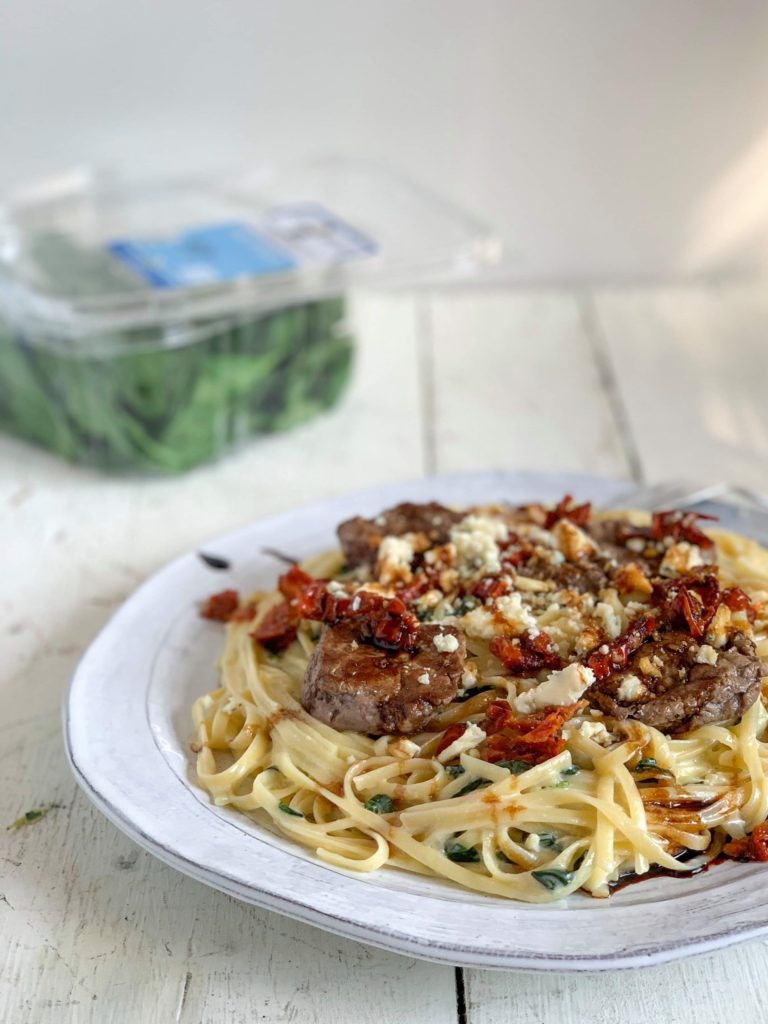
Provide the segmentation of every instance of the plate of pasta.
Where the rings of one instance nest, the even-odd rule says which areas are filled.
[[[621,504],[626,482],[561,475],[483,472],[392,485],[307,507],[216,538],[159,571],[130,598],[98,636],[78,667],[65,707],[65,738],[72,769],[88,795],[116,825],[165,862],[236,897],[376,946],[441,962],[499,968],[594,970],[658,963],[768,932],[768,649],[768,553],[738,509],[726,504],[638,511]]]

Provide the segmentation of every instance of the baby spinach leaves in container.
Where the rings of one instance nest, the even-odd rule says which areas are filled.
[[[393,174],[362,161],[326,160],[278,171],[260,168],[210,179],[181,179],[138,186],[113,175],[58,178],[28,192],[38,198],[4,202],[0,207],[0,428],[47,448],[68,459],[106,470],[177,473],[212,459],[253,436],[289,430],[335,405],[350,375],[354,344],[346,326],[346,298],[350,287],[409,283],[459,260],[464,269],[496,259],[496,244],[483,226]]]

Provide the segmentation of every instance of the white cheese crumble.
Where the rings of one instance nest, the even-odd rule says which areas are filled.
[[[327,585],[327,592],[335,596],[346,594],[346,587],[338,581],[334,580],[330,580]]]
[[[558,547],[568,561],[575,561],[582,558],[590,557],[597,552],[597,547],[590,537],[581,529],[577,525],[566,519],[561,519],[553,528],[553,533]]]
[[[529,833],[526,838],[523,844],[526,849],[531,852],[538,852],[540,848],[540,836],[536,833]]]
[[[695,659],[696,663],[703,664],[716,665],[718,658],[718,651],[707,643],[700,646]]]
[[[468,515],[451,529],[450,539],[454,546],[461,571],[465,576],[479,572],[485,575],[492,575],[501,572],[498,543],[508,538],[508,527],[500,520],[484,516]]]
[[[694,568],[703,564],[703,558],[699,547],[686,542],[679,542],[669,547],[665,553],[659,568],[660,576],[672,577],[685,574]]]
[[[626,547],[630,550],[636,553],[641,553],[645,550],[646,544],[645,540],[642,538],[631,538],[626,541]]]
[[[714,617],[707,630],[707,639],[713,647],[721,648],[726,644],[728,637],[728,633],[731,620],[731,613],[729,608],[722,603],[717,609]]]
[[[419,599],[419,604],[428,609],[436,607],[444,597],[442,591],[433,588],[422,595]]]
[[[498,627],[494,620],[492,613],[486,607],[478,607],[468,612],[462,617],[461,622],[463,629],[469,636],[486,639],[490,639],[499,632]]]
[[[385,735],[378,738],[375,742],[373,748],[373,753],[377,756],[385,756],[385,755],[410,758],[419,754],[421,749],[419,745],[412,741],[404,737],[395,738]]]
[[[515,698],[514,707],[522,714],[529,714],[537,709],[551,705],[564,706],[576,702],[582,694],[594,681],[594,673],[588,667],[575,663],[571,663],[561,670],[553,671],[542,683]]]
[[[460,755],[460,754],[477,746],[486,738],[486,733],[480,727],[473,723],[469,723],[463,734],[459,737],[444,750],[439,754],[437,759],[442,763],[446,763]]]
[[[533,525],[521,524],[519,529],[521,534],[524,538],[544,547],[551,548],[555,548],[555,538],[551,532],[537,525]]]
[[[617,692],[617,696],[620,701],[630,702],[638,700],[646,691],[646,687],[638,677],[632,674],[625,676],[620,685]]]
[[[614,740],[614,735],[610,733],[603,722],[597,721],[585,721],[580,724],[578,729],[579,735],[583,738],[591,740],[603,746],[609,746]]]
[[[429,685],[430,681],[430,676],[426,671],[417,677],[418,682],[423,685]]]
[[[528,630],[534,633],[538,633],[537,621],[530,611],[523,603],[520,593],[516,592],[509,595],[502,596],[497,599],[495,605],[496,611],[501,615],[503,619],[515,628],[518,633]]]
[[[620,617],[614,608],[606,602],[601,601],[596,604],[594,611],[595,616],[600,620],[606,633],[610,639],[616,639],[622,631],[622,625]]]
[[[478,677],[478,668],[476,663],[467,661],[465,664],[462,679],[462,689],[471,689],[477,685]]]
[[[377,562],[377,574],[381,583],[388,584],[398,580],[409,582],[412,577],[410,566],[415,554],[412,538],[407,537],[387,536],[382,539],[378,549]]]
[[[459,646],[459,642],[456,636],[452,634],[438,633],[433,637],[433,643],[436,649],[442,653],[451,653],[456,651]]]

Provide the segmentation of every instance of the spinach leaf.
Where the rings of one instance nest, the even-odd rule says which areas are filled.
[[[564,869],[554,868],[546,868],[548,869],[535,870],[531,873],[533,878],[548,890],[553,891],[560,887],[570,884],[573,878],[573,872]]]
[[[467,595],[460,599],[460,600],[453,609],[453,615],[459,617],[476,608],[478,604],[478,600],[474,596]]]
[[[304,818],[304,814],[292,808],[287,804],[281,801],[278,805],[280,811],[288,815]]]
[[[444,851],[449,860],[459,863],[476,863],[480,859],[478,851],[472,847],[467,847],[457,842],[447,844],[444,848]]]
[[[469,793],[483,786],[486,786],[490,784],[489,780],[478,778],[473,780],[463,787],[459,792],[455,794],[455,797],[459,797]]]
[[[385,794],[376,794],[367,800],[364,806],[368,810],[374,813],[381,814],[390,813],[394,811],[394,804],[391,798]]]
[[[540,846],[544,848],[551,848],[559,851],[561,848],[554,833],[540,833],[539,838]]]
[[[512,759],[514,760],[504,760],[496,763],[498,766],[508,769],[512,774],[517,775],[521,774],[529,770],[533,767],[530,763],[522,760]]]

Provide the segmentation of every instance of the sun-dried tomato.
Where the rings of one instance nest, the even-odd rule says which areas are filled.
[[[229,621],[237,610],[239,605],[239,596],[236,590],[228,589],[210,596],[202,607],[200,613],[202,617],[211,620],[225,622]]]
[[[716,521],[718,517],[689,511],[670,510],[653,513],[649,536],[654,540],[659,541],[669,537],[676,541],[683,540],[703,548],[709,548],[713,546],[713,541],[697,527],[697,520]]]
[[[248,601],[237,609],[230,617],[230,621],[248,621],[254,618],[258,610],[258,602]]]
[[[576,525],[581,526],[587,525],[591,514],[592,504],[588,502],[581,505],[574,505],[572,495],[566,494],[562,500],[552,509],[547,512],[544,525],[546,529],[550,529],[560,520],[567,519]]]
[[[331,593],[326,582],[313,580],[297,599],[295,605],[298,617],[335,624],[345,618],[359,620],[362,637],[386,649],[399,650],[409,649],[415,646],[416,632],[419,625],[418,619],[408,610],[404,601],[399,597],[387,597],[372,591],[361,590],[353,596]]]
[[[296,639],[299,616],[295,608],[289,603],[285,601],[272,607],[250,635],[270,651],[278,652],[288,647]]]
[[[398,595],[403,602],[408,605],[414,602],[431,588],[431,583],[429,579],[426,575],[419,573],[414,578],[411,583],[403,587],[398,590]]]
[[[741,611],[745,611],[750,622],[754,622],[757,613],[757,609],[745,591],[738,587],[731,587],[723,590],[721,594],[721,600],[732,612]]]
[[[505,760],[523,760],[533,765],[541,763],[562,752],[565,747],[562,732],[563,725],[586,705],[583,701],[566,706],[551,706],[527,716],[515,717],[515,712],[507,701],[500,700],[492,702],[486,710],[487,717],[482,726],[488,737],[481,756],[486,760],[494,763]]]
[[[463,735],[467,727],[467,723],[455,723],[447,728],[443,734],[435,750],[434,754],[435,758],[459,738]]]
[[[497,577],[485,577],[471,587],[470,592],[472,595],[484,601],[490,598],[495,599],[508,593],[510,589],[510,582],[504,579]]]
[[[516,532],[509,530],[505,540],[498,541],[499,548],[503,551],[520,543],[520,536]]]
[[[656,620],[654,616],[645,616],[634,619],[629,625],[627,630],[607,645],[608,651],[603,651],[598,648],[588,656],[586,664],[592,671],[597,679],[603,679],[615,672],[624,669],[628,663],[630,657],[645,641],[652,634],[656,627]]]
[[[653,601],[659,606],[661,617],[668,625],[687,628],[693,637],[699,641],[703,638],[716,612],[722,596],[717,576],[710,571],[654,584]]]
[[[526,563],[532,556],[534,552],[533,546],[529,544],[523,544],[519,546],[513,546],[501,552],[500,557],[503,570],[515,570]]]
[[[304,591],[308,585],[314,582],[312,577],[297,566],[299,565],[293,565],[288,571],[280,576],[278,580],[278,588],[283,596],[287,599],[291,599],[298,598]]]
[[[499,636],[493,638],[490,643],[490,650],[502,663],[506,669],[514,675],[524,675],[534,673],[544,668],[560,668],[562,662],[556,647],[550,636],[543,630],[535,634],[530,631],[526,631],[515,640]]]
[[[732,841],[724,845],[723,852],[729,857],[734,859],[764,862],[768,861],[768,822],[764,822],[754,827],[750,835],[745,838]]]

